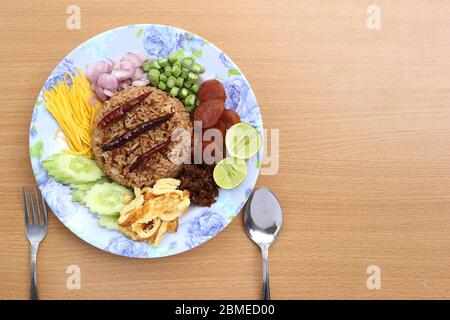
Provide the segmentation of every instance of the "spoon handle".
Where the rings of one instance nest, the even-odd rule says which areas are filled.
[[[261,247],[263,259],[263,282],[262,299],[265,300],[270,300],[270,293],[269,276],[268,255],[268,246],[265,245]]]

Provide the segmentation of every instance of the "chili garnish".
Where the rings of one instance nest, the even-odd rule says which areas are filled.
[[[139,125],[107,143],[102,146],[102,151],[109,151],[113,149],[117,148],[131,140],[153,128],[167,121],[173,117],[174,113],[172,113],[147,121]]]
[[[135,106],[144,100],[150,93],[151,92],[146,92],[128,101],[127,101],[116,108],[103,117],[99,122],[97,126],[100,128],[104,128],[110,124],[120,119],[129,111]]]
[[[146,160],[158,152],[159,152],[165,149],[170,144],[171,140],[169,138],[169,140],[156,146],[153,148],[147,151],[138,157],[130,166],[129,171],[130,173],[136,169]]]

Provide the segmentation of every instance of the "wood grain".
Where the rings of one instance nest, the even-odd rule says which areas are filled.
[[[339,299],[450,298],[450,60],[450,4],[444,1],[376,1],[382,12],[382,30],[372,31],[366,27],[368,1],[299,1],[295,0],[199,1],[76,1],[82,13],[82,30],[66,30],[66,7],[74,1],[50,1],[5,1],[0,12],[0,71],[0,129],[2,141],[0,145],[0,299],[27,299],[29,285],[28,244],[23,233],[23,211],[20,187],[34,183],[28,152],[28,130],[32,108],[41,86],[58,61],[76,46],[96,34],[114,27],[136,23],[158,23],[174,25],[202,35],[228,53],[241,68],[252,85],[262,110],[265,128],[280,128],[280,168],[277,175],[260,177],[257,185],[270,187],[280,198],[284,211],[285,226],[280,238],[270,252],[272,296],[277,299]],[[156,299],[203,298],[226,299],[256,299],[260,297],[261,269],[260,253],[243,232],[241,216],[213,240],[187,253],[156,260],[134,260],[110,255],[88,245],[72,234],[52,216],[48,234],[40,249],[38,264],[40,294],[44,299]],[[81,290],[66,290],[66,268],[73,264],[80,266],[82,274]],[[366,269],[370,265],[381,266],[381,290],[368,290]]]

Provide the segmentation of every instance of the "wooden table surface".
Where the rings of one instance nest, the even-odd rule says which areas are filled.
[[[271,285],[273,299],[341,299],[450,298],[450,3],[443,1],[411,0],[403,1],[376,0],[381,12],[381,30],[369,30],[366,25],[370,1],[231,0],[227,1],[26,1],[5,1],[0,12],[0,135],[0,299],[27,299],[29,284],[29,248],[23,229],[22,186],[34,183],[28,152],[28,130],[32,109],[39,90],[54,66],[76,46],[94,35],[117,26],[138,23],[159,23],[177,26],[204,36],[230,55],[249,79],[259,101],[265,127],[280,129],[280,166],[278,174],[259,178],[258,185],[270,187],[282,202],[285,224],[279,239],[270,251]],[[256,299],[260,297],[261,259],[259,249],[245,236],[241,215],[213,240],[189,252],[156,260],[129,259],[108,254],[88,245],[67,230],[54,216],[50,217],[49,232],[41,246],[38,261],[39,289],[43,299],[101,299],[106,298],[175,299]],[[68,30],[66,7],[76,3],[81,9],[81,30]],[[81,290],[66,289],[68,265],[78,265],[81,269]],[[370,264],[381,268],[381,289],[368,291],[366,282]]]

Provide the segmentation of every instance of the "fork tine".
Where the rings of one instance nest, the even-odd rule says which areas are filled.
[[[38,196],[37,188],[33,186],[35,199],[36,207],[36,224],[42,224],[41,208],[40,203]]]
[[[29,205],[27,195],[27,188],[25,187],[23,187],[23,193],[25,212],[25,222],[27,226],[29,223]]]
[[[46,202],[44,197],[42,193],[41,194],[42,205],[43,213],[42,217],[43,219],[43,224],[46,225],[47,223],[47,213]]]
[[[35,207],[36,205],[33,200],[33,196],[32,194],[31,187],[29,187],[27,188],[28,192],[28,197],[30,201],[31,205],[30,204],[31,210],[31,222],[33,225],[37,222],[36,211]]]

